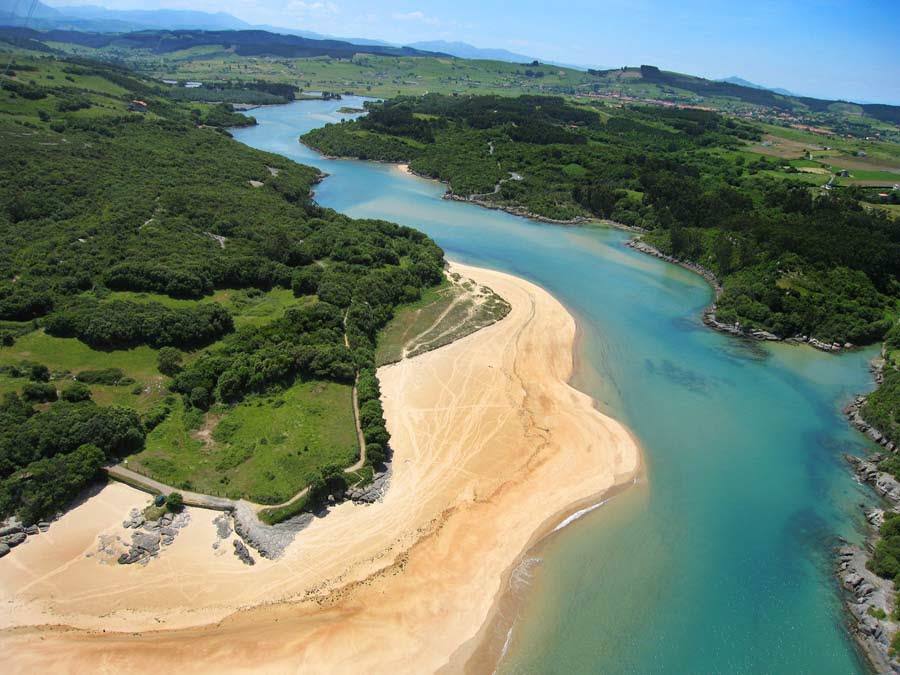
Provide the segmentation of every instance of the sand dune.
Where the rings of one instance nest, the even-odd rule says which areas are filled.
[[[230,552],[214,554],[214,513],[192,510],[192,522],[160,557],[145,567],[103,564],[96,552],[98,535],[115,536],[128,509],[145,498],[125,486],[111,485],[0,563],[0,640],[6,672],[142,672],[184,667],[194,672],[235,672],[256,668],[270,672],[431,672],[443,667],[462,669],[466,651],[488,620],[513,565],[541,532],[546,532],[583,501],[632,480],[640,462],[637,444],[620,424],[596,411],[590,398],[568,386],[573,357],[575,321],[549,293],[521,279],[496,272],[454,265],[456,270],[495,290],[513,305],[505,320],[441,349],[382,369],[379,373],[395,455],[393,480],[383,502],[369,506],[341,505],[300,534],[281,560],[244,567]]]

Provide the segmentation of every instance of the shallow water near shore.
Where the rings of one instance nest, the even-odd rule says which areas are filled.
[[[701,324],[700,311],[711,300],[711,289],[699,276],[623,247],[631,235],[615,230],[547,225],[468,204],[440,199],[444,186],[408,175],[390,165],[323,158],[296,141],[301,132],[344,118],[336,109],[363,101],[349,96],[342,101],[308,101],[251,111],[260,125],[233,132],[240,141],[320,168],[330,175],[315,189],[318,203],[355,217],[380,218],[416,227],[434,237],[451,259],[513,273],[545,287],[575,315],[580,331],[573,385],[594,397],[602,409],[627,424],[642,444],[646,469],[642,482],[556,532],[539,547],[540,561],[530,560],[526,574],[513,575],[518,609],[499,672],[531,673],[615,672],[846,673],[866,671],[846,631],[830,555],[838,537],[859,541],[863,529],[860,505],[872,499],[853,479],[841,456],[862,449],[862,437],[849,428],[839,410],[856,393],[873,387],[866,363],[878,352],[874,348],[833,357],[804,347],[746,342],[715,333]]]

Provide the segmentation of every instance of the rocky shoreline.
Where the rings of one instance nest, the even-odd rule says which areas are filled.
[[[260,521],[254,509],[246,502],[240,501],[232,513],[234,531],[242,541],[241,546],[245,544],[264,558],[277,559],[298,534],[317,518],[326,516],[329,508],[347,500],[360,504],[370,504],[380,500],[387,489],[390,477],[389,465],[386,470],[375,474],[372,481],[365,486],[348,488],[346,492],[329,496],[321,509],[314,513],[304,512],[275,525],[268,525]],[[235,554],[247,564],[253,564],[249,551],[241,548],[235,542]]]
[[[715,274],[710,270],[696,263],[679,259],[664,253],[655,247],[638,239],[633,239],[626,243],[627,247],[687,269],[703,277],[713,286],[715,293],[715,299],[703,312],[703,321],[705,325],[717,331],[740,337],[746,337],[764,341],[775,341],[800,344],[806,344],[819,350],[831,353],[836,353],[846,349],[852,349],[854,345],[847,343],[841,344],[836,342],[828,343],[821,341],[814,337],[801,335],[790,337],[783,337],[761,329],[743,326],[739,323],[730,324],[718,320],[716,316],[717,302],[723,291],[723,287]]]
[[[12,518],[4,522],[0,528],[0,559],[10,553],[11,549],[16,547],[26,542],[30,536],[34,536],[48,531],[51,522],[42,521],[32,525],[26,526],[16,519]]]
[[[864,547],[845,545],[837,550],[837,576],[845,592],[844,603],[851,621],[850,632],[877,672],[900,673],[900,661],[891,651],[891,639],[900,627],[894,616],[896,602],[893,580],[880,578],[867,568],[867,563],[880,536],[877,530],[884,521],[885,509],[875,508],[866,512],[866,518],[873,530]],[[890,513],[900,513],[900,483],[892,475],[878,470],[878,462],[884,457],[877,453],[867,458],[846,457],[860,481],[872,487],[888,504]]]
[[[505,205],[476,198],[469,196],[455,194],[448,190],[441,199],[464,202],[477,205],[487,209],[503,211],[512,215],[522,217],[549,224],[571,226],[587,224],[595,220],[584,216],[577,216],[572,219],[555,219],[533,213],[522,207]],[[418,174],[410,170],[415,175],[425,178],[437,180],[431,177]]]
[[[899,447],[877,428],[865,421],[861,413],[862,409],[866,402],[868,397],[864,395],[858,395],[843,411],[849,422],[852,426],[889,452],[897,452]],[[881,385],[883,381],[883,370],[885,363],[885,354],[883,348],[881,357],[872,361],[870,367],[875,385]]]

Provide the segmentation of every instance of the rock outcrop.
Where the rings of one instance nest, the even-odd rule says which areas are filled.
[[[390,475],[390,470],[384,472],[376,473],[371,482],[363,486],[347,488],[346,497],[356,503],[369,504],[380,500],[388,486]]]
[[[711,270],[691,261],[682,260],[664,253],[653,246],[638,239],[631,239],[625,246],[692,271],[704,277],[713,287],[715,291],[715,301],[703,311],[703,323],[712,329],[728,334],[767,341],[781,341],[797,343],[804,343],[822,351],[831,352],[837,352],[854,347],[849,343],[827,343],[810,336],[800,335],[785,338],[764,330],[747,326],[743,326],[740,322],[730,323],[723,322],[717,319],[717,302],[723,291],[723,288],[717,277]]]
[[[898,448],[896,443],[892,441],[882,432],[867,422],[862,416],[862,410],[867,400],[867,396],[859,395],[843,411],[851,425],[889,452],[896,452]],[[874,381],[879,386],[883,380],[884,356],[873,361],[870,366]]]
[[[850,545],[839,548],[837,556],[838,577],[845,592],[845,604],[852,620],[851,633],[878,672],[900,673],[900,661],[890,653],[891,639],[900,626],[893,618],[896,609],[893,581],[879,577],[868,569],[866,565],[872,551]],[[876,452],[866,458],[851,456],[846,457],[858,478],[873,488],[890,506],[890,513],[900,512],[900,484],[894,476],[878,469],[878,464],[884,456]],[[873,508],[866,512],[866,519],[875,530],[868,542],[868,548],[872,550],[878,538],[878,529],[884,523],[885,509]]]
[[[245,565],[251,566],[255,564],[255,561],[245,544],[240,539],[236,539],[233,541],[234,549],[234,553]]]
[[[49,529],[50,523],[46,521],[41,521],[36,524],[24,525],[17,518],[13,516],[0,523],[0,559],[10,553],[11,549],[26,543],[29,537],[36,536]]]
[[[880,578],[866,568],[867,552],[860,547],[852,546],[843,546],[838,551],[838,576],[846,593],[846,605],[853,620],[853,635],[879,673],[900,673],[900,661],[889,654],[891,638],[900,626],[891,618],[894,608],[892,582]]]
[[[297,533],[306,527],[316,517],[313,513],[304,512],[275,525],[268,525],[260,521],[255,511],[247,502],[239,501],[233,513],[235,533],[249,546],[256,550],[260,556],[269,559],[275,559],[281,556],[286,547],[292,542]]]
[[[161,548],[172,544],[180,530],[187,526],[190,521],[190,515],[186,510],[177,514],[165,513],[158,520],[146,521],[139,509],[132,509],[128,518],[123,523],[123,527],[135,530],[129,550],[118,557],[119,564],[130,564],[137,563],[146,564],[153,558],[159,555]]]

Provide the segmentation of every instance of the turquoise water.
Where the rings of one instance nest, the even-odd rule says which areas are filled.
[[[324,159],[296,142],[300,133],[338,118],[337,107],[359,103],[348,99],[340,102],[305,102],[253,111],[260,125],[234,134],[244,143],[320,167],[331,175],[315,190],[318,203],[356,217],[383,218],[419,228],[434,238],[452,259],[515,273],[548,289],[576,315],[581,331],[574,384],[600,401],[601,407],[629,425],[644,446],[647,469],[644,482],[557,533],[540,547],[499,672],[546,673],[852,673],[865,671],[845,631],[829,553],[839,536],[858,541],[862,526],[859,504],[870,498],[852,479],[841,458],[843,452],[860,450],[861,438],[847,427],[839,408],[855,393],[872,387],[866,365],[874,349],[833,357],[807,348],[742,342],[711,331],[700,324],[700,311],[710,300],[711,290],[698,276],[624,248],[628,236],[620,231],[551,226],[441,198],[442,185],[405,175],[388,165]]]

